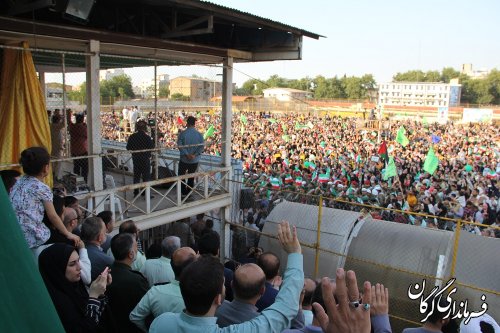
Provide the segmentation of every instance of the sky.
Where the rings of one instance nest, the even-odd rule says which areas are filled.
[[[360,76],[372,73],[378,83],[387,82],[397,73],[415,69],[440,71],[444,67],[452,67],[459,70],[462,63],[472,63],[474,69],[500,69],[500,0],[422,0],[418,1],[390,0],[311,0],[307,1],[291,0],[213,0],[212,2],[277,21],[325,36],[317,40],[304,37],[302,60],[241,64],[234,64],[233,81],[239,86],[250,78],[266,79],[274,74],[291,79],[321,75],[328,78],[336,76]],[[158,74],[168,73],[172,77],[195,74],[220,81],[221,68],[179,68],[165,67],[159,69]],[[132,78],[134,85],[153,75],[152,69],[125,69]],[[76,84],[85,80],[83,75],[72,74],[67,76],[67,84]],[[46,80],[51,83],[51,76]]]

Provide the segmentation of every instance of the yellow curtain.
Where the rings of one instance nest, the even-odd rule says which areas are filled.
[[[18,163],[20,154],[24,149],[34,146],[42,146],[51,151],[51,137],[45,101],[32,58],[31,52],[27,50],[29,47],[27,41],[20,44],[25,50],[9,49],[4,49],[0,92],[0,165]],[[46,179],[47,185],[52,186],[52,173]]]

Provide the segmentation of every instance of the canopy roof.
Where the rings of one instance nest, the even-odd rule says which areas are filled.
[[[150,65],[155,60],[158,65],[193,64],[208,64],[221,63],[224,58],[232,56],[235,62],[248,62],[282,60],[301,60],[303,36],[318,39],[323,36],[282,23],[208,2],[195,0],[96,0],[87,21],[76,21],[65,15],[67,0],[11,0],[0,3],[0,45],[26,41],[37,48],[86,52],[88,40],[99,40],[101,44],[101,68],[107,68]],[[38,65],[59,66],[60,61],[52,56],[36,56],[35,61]],[[143,58],[117,61],[112,59],[112,55]],[[84,58],[75,60],[68,66],[83,67]]]

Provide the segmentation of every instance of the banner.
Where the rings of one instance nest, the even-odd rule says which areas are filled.
[[[441,124],[445,124],[448,120],[448,111],[449,111],[448,107],[438,107],[438,112],[437,121]]]
[[[483,122],[481,123],[491,122],[493,118],[493,110],[491,109],[468,108],[467,108],[463,108],[463,122]]]

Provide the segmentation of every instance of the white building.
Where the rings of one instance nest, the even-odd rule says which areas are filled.
[[[485,69],[474,70],[472,64],[462,64],[461,69],[461,74],[465,74],[472,78],[477,79],[483,79],[487,77],[490,71],[489,70]]]
[[[264,89],[263,92],[264,98],[274,98],[280,101],[299,101],[307,99],[312,97],[312,93],[310,92],[296,89],[275,87],[273,88]]]
[[[109,80],[117,76],[124,75],[126,74],[123,69],[111,69],[107,70],[101,70],[100,73],[100,81],[105,80]]]
[[[456,106],[460,105],[461,86],[456,78],[448,84],[444,83],[403,82],[392,82],[379,84],[379,92],[378,101],[379,105],[421,106],[428,106],[443,107]]]
[[[148,79],[143,81],[138,85],[133,87],[134,94],[143,98],[154,98],[154,86],[155,84],[154,79]],[[170,81],[168,74],[158,74],[157,77],[157,94],[160,94],[160,89],[164,87],[168,88]]]

